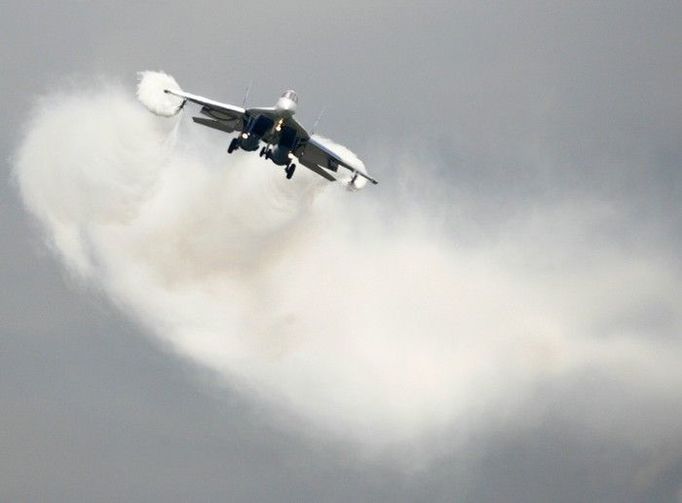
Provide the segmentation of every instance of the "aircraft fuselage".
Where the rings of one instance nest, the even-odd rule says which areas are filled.
[[[251,114],[238,138],[238,147],[246,151],[254,151],[259,148],[261,140],[266,140],[269,144],[267,151],[266,157],[279,165],[287,165],[292,158],[288,155],[295,146],[296,140],[296,129],[287,126],[287,122],[296,112],[298,98],[293,90],[288,90],[283,93],[272,109],[260,109],[250,109]],[[266,154],[264,149],[262,155]]]

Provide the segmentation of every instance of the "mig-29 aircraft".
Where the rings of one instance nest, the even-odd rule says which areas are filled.
[[[357,179],[361,177],[375,184],[379,183],[364,171],[363,167],[359,166],[350,159],[345,159],[315,137],[310,135],[294,118],[298,103],[298,96],[292,89],[284,92],[273,107],[247,108],[222,103],[178,90],[164,89],[165,93],[182,98],[178,111],[189,101],[202,106],[200,112],[207,117],[193,117],[193,122],[228,133],[239,132],[238,136],[231,141],[227,150],[230,154],[236,150],[254,151],[260,149],[260,156],[273,161],[276,165],[285,166],[286,178],[291,179],[296,167],[294,160],[330,181],[337,180],[330,172],[336,173],[341,166],[353,174],[349,185],[354,186]]]

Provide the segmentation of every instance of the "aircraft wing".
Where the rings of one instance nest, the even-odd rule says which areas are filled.
[[[190,101],[202,105],[201,113],[208,116],[213,120],[194,118],[197,123],[225,131],[230,132],[242,129],[246,110],[241,107],[223,103],[196,95],[182,91],[164,90],[165,93],[177,96],[183,99],[183,106],[186,101]]]
[[[354,176],[361,176],[374,184],[378,184],[377,180],[371,177],[362,169],[357,166],[354,166],[352,162],[343,158],[313,136],[309,136],[295,152],[300,164],[305,166],[319,174],[323,173],[327,174],[326,178],[330,179],[331,175],[323,170],[329,170],[337,173],[339,166],[351,171]]]

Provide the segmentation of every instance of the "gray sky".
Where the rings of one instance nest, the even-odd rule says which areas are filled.
[[[263,405],[231,389],[211,385],[211,374],[169,353],[100,296],[70,279],[46,250],[36,224],[25,214],[10,178],[12,156],[35,98],[78,78],[105,75],[134,89],[136,71],[161,68],[173,75],[187,91],[238,103],[249,80],[255,80],[251,103],[269,103],[283,88],[296,88],[301,97],[300,120],[310,125],[322,107],[329,107],[318,130],[355,150],[383,184],[358,196],[381,198],[390,210],[412,199],[437,201],[446,210],[456,198],[487,237],[505,235],[518,213],[553,201],[592,200],[610,204],[618,210],[600,232],[601,239],[620,249],[652,251],[674,274],[680,274],[682,163],[682,7],[676,2],[460,2],[295,3],[266,2],[251,6],[242,2],[150,3],[12,2],[5,2],[0,23],[0,90],[4,98],[0,143],[5,180],[0,192],[0,499],[10,501],[421,501],[677,501],[682,482],[682,431],[657,422],[667,403],[652,394],[624,411],[607,397],[629,392],[615,387],[599,372],[541,384],[536,391],[543,417],[520,428],[497,427],[463,449],[447,449],[436,461],[410,472],[383,458],[366,460],[341,443],[298,433],[287,427]],[[642,413],[642,429],[661,430],[665,447],[642,446],[572,419],[581,408],[595,410],[595,422]],[[648,327],[645,336],[679,339],[680,312],[654,300],[629,317],[604,317],[608,322]],[[394,167],[407,150],[425,170],[406,173]],[[425,171],[443,183],[418,183]]]

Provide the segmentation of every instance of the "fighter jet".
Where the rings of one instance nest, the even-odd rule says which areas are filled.
[[[355,187],[355,182],[361,177],[376,185],[377,180],[368,175],[362,166],[338,154],[316,136],[311,136],[294,118],[298,103],[298,96],[294,90],[286,90],[272,107],[246,108],[219,102],[179,90],[164,89],[164,92],[178,97],[183,100],[178,109],[179,111],[188,101],[201,105],[200,113],[207,117],[192,117],[195,123],[228,133],[239,133],[232,139],[226,151],[230,154],[239,149],[250,152],[260,149],[259,155],[279,166],[284,166],[287,179],[291,179],[296,169],[295,158],[301,164],[331,182],[337,179],[332,173],[337,173],[340,167],[349,170],[352,176],[348,186]]]

